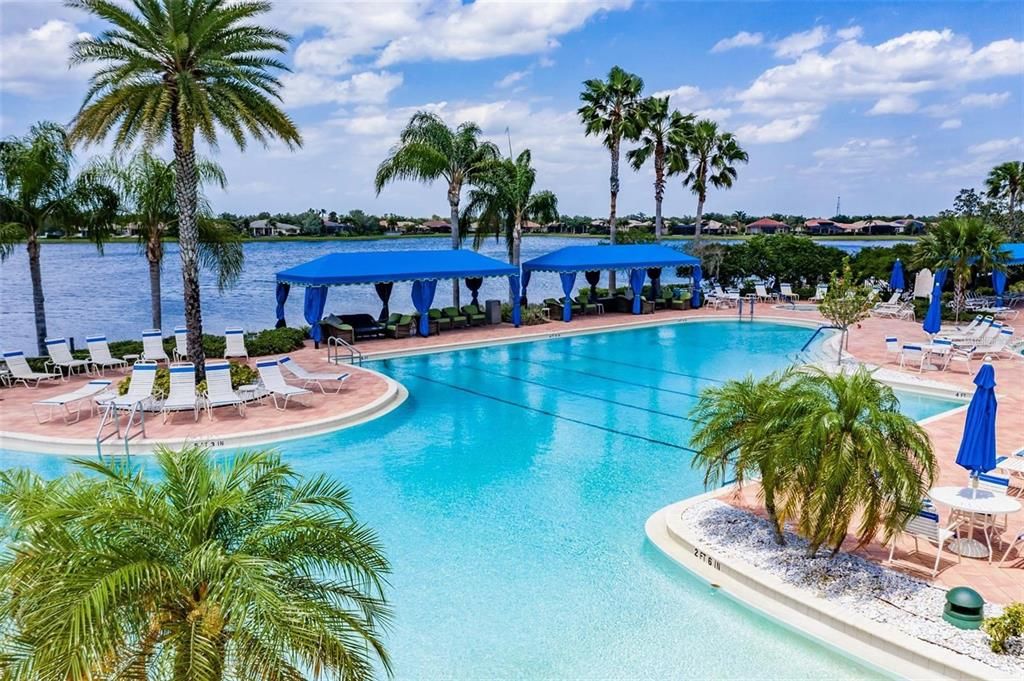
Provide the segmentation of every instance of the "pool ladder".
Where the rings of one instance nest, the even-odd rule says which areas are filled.
[[[328,362],[338,364],[345,363],[362,365],[364,358],[364,354],[353,345],[341,338],[332,336],[327,339]]]
[[[746,298],[740,297],[738,300],[738,319],[743,322],[744,314],[744,302],[748,303],[748,307],[749,311],[748,316],[748,320],[752,321],[754,317],[754,312],[756,300],[753,296]]]
[[[129,409],[123,435],[121,425],[121,413],[112,400],[106,404],[102,418],[96,434],[96,445],[98,459],[103,460],[102,443],[115,437],[124,441],[124,457],[130,457],[129,445],[131,440],[139,437],[146,438],[145,423],[145,409],[142,401],[135,402]],[[103,434],[106,428],[110,428],[109,432]]]

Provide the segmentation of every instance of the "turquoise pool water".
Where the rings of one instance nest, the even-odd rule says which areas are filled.
[[[657,508],[702,491],[699,474],[690,469],[686,446],[691,425],[684,417],[700,389],[723,379],[782,368],[808,336],[808,329],[774,324],[721,322],[667,326],[382,361],[372,365],[407,385],[411,397],[391,414],[358,427],[280,445],[287,459],[302,472],[325,471],[350,485],[358,516],[378,530],[394,567],[390,591],[396,618],[387,638],[398,678],[442,679],[553,678],[864,678],[875,673],[761,617],[716,592],[661,555],[644,540],[643,523]],[[0,466],[25,465],[51,475],[69,466],[63,458],[0,452]],[[956,406],[953,402],[916,397],[905,405],[917,419]]]

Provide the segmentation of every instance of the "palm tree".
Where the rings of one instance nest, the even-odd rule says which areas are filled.
[[[158,158],[146,150],[141,150],[124,162],[114,159],[98,164],[95,169],[98,175],[112,183],[121,198],[126,216],[138,229],[140,248],[147,258],[149,269],[152,321],[153,328],[162,328],[161,297],[161,271],[164,252],[163,240],[177,225],[177,208],[175,200],[175,164]],[[213,219],[209,205],[203,196],[198,196],[199,255],[202,263],[216,270],[221,289],[237,280],[243,267],[244,256],[240,234],[231,226]],[[213,183],[222,188],[226,185],[226,178],[221,167],[212,162],[200,160],[195,164],[200,183]]]
[[[736,164],[748,162],[748,154],[739,145],[731,133],[719,131],[717,123],[709,119],[701,119],[689,127],[689,137],[685,145],[688,168],[681,167],[673,168],[673,172],[686,173],[683,180],[683,185],[688,186],[698,199],[696,217],[695,240],[697,246],[700,242],[703,211],[709,187],[730,189],[737,176]]]
[[[829,373],[817,368],[807,368],[788,388],[784,397],[778,404],[779,418],[789,423],[777,446],[791,453],[800,472],[795,476],[796,484],[787,488],[783,515],[798,518],[798,530],[809,541],[808,556],[814,556],[822,545],[837,552],[856,518],[855,533],[861,547],[881,532],[886,543],[920,510],[920,503],[937,476],[937,464],[926,432],[913,419],[899,412],[899,402],[891,388],[877,381],[864,367],[853,373]]]
[[[692,461],[693,466],[704,470],[705,486],[717,486],[730,477],[741,487],[751,477],[759,480],[766,511],[778,544],[785,544],[776,497],[792,483],[793,467],[789,451],[779,446],[789,425],[782,417],[781,400],[785,397],[787,386],[794,380],[794,373],[785,371],[758,380],[750,376],[741,380],[731,380],[721,385],[704,389],[690,416],[697,425],[689,443],[696,451]]]
[[[149,147],[170,136],[175,162],[177,221],[182,272],[188,353],[201,373],[204,362],[199,274],[200,259],[198,173],[196,159],[196,135],[216,149],[219,130],[227,133],[239,148],[244,149],[249,136],[265,144],[272,138],[282,139],[290,149],[301,145],[301,137],[291,118],[279,108],[281,83],[273,73],[288,68],[272,55],[286,52],[289,36],[279,30],[258,25],[255,20],[270,10],[270,3],[258,0],[131,0],[131,7],[108,0],[69,0],[68,4],[111,26],[95,37],[82,38],[71,45],[71,64],[96,65],[85,100],[75,119],[72,138],[88,143],[103,140],[115,129],[114,148],[126,148],[140,139]]]
[[[498,149],[493,143],[481,140],[482,129],[473,122],[464,122],[453,130],[436,114],[418,110],[400,134],[398,143],[391,149],[387,157],[378,167],[375,179],[375,189],[378,195],[386,184],[398,180],[415,180],[426,184],[442,178],[447,184],[447,195],[450,211],[451,245],[454,250],[460,247],[459,223],[461,194],[464,186],[475,182],[486,170],[491,162],[499,157]],[[452,283],[454,307],[459,307],[459,283],[456,278]]]
[[[1024,161],[1009,161],[993,167],[986,179],[987,196],[993,199],[1003,198],[1007,200],[1012,234],[1017,234],[1018,228],[1016,214],[1016,206],[1024,201]]]
[[[674,165],[678,171],[685,167],[685,152],[681,147],[689,136],[687,129],[695,119],[692,114],[684,115],[677,111],[669,112],[669,97],[649,97],[642,100],[639,110],[640,130],[640,147],[627,152],[627,158],[634,170],[640,170],[647,160],[653,158],[655,175],[654,185],[655,195],[655,239],[660,241],[663,231],[662,205],[666,184],[666,164],[669,153],[679,155]]]
[[[25,470],[0,472],[0,505],[3,509],[6,550],[0,560],[0,615],[5,633],[0,648],[6,680],[169,678],[174,681],[218,681],[222,679],[302,679],[311,674],[331,678],[370,679],[377,664],[389,671],[389,657],[378,635],[390,616],[382,590],[389,567],[374,532],[356,520],[345,487],[321,475],[303,480],[274,452],[245,452],[222,464],[198,447],[158,451],[155,461],[160,473],[150,477],[127,465],[80,460],[82,471],[47,481]]]
[[[531,161],[531,152],[527,148],[515,159],[501,159],[491,162],[487,170],[477,178],[477,188],[470,192],[468,204],[462,215],[461,223],[465,228],[475,219],[478,224],[474,239],[474,247],[478,249],[488,234],[504,235],[510,264],[519,265],[522,234],[527,221],[544,223],[558,220],[557,198],[551,191],[532,192],[537,175]]]
[[[619,169],[620,147],[622,140],[637,140],[640,134],[639,114],[644,83],[640,77],[615,65],[609,72],[607,80],[591,79],[584,81],[580,99],[584,103],[577,111],[587,136],[594,135],[600,136],[603,144],[609,151],[611,160],[610,183],[610,209],[609,218],[610,240],[613,245],[616,241],[617,221],[617,198],[619,190]],[[615,289],[615,271],[610,271],[609,276],[609,289]]]
[[[919,268],[929,267],[934,271],[942,269],[948,270],[954,281],[954,309],[958,318],[965,306],[966,288],[972,278],[972,267],[981,271],[1004,270],[1007,255],[1003,250],[1004,236],[1000,230],[975,217],[945,218],[927,231],[919,240],[915,247],[912,264]]]
[[[10,137],[0,142],[0,261],[10,256],[18,243],[26,242],[32,291],[38,353],[44,355],[47,332],[40,255],[40,237],[48,230],[84,229],[100,250],[104,236],[117,212],[118,202],[116,194],[91,173],[73,174],[74,156],[64,128],[52,122],[42,122],[32,126],[25,137]]]

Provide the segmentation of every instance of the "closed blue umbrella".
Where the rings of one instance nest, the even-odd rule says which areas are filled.
[[[923,328],[926,333],[933,335],[939,332],[941,325],[941,284],[936,282],[933,289],[929,306],[928,311],[923,323]]]
[[[889,284],[890,289],[895,290],[905,290],[904,270],[900,259],[897,259],[894,264],[892,272],[890,277]]]
[[[996,465],[996,442],[995,431],[997,404],[994,388],[996,384],[992,365],[986,362],[973,380],[977,387],[968,408],[962,441],[956,459],[956,463],[971,472],[982,473],[992,470]]]

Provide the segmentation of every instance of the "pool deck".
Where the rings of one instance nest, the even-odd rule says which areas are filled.
[[[338,429],[386,413],[404,400],[404,390],[392,380],[372,370],[345,366],[353,375],[340,395],[317,393],[290,404],[287,411],[277,411],[269,401],[249,406],[243,419],[232,408],[215,410],[212,422],[204,415],[195,423],[188,414],[179,413],[166,425],[155,415],[147,419],[148,443],[193,441],[218,446],[239,446],[286,439]],[[693,311],[659,311],[652,315],[610,314],[515,328],[507,324],[452,331],[428,338],[384,339],[361,342],[357,346],[369,359],[547,338],[705,319],[736,319],[736,310],[703,310]],[[84,415],[78,424],[66,425],[59,420],[39,425],[32,412],[31,402],[75,389],[88,378],[76,376],[66,383],[51,383],[35,389],[21,387],[0,389],[0,447],[41,452],[95,453],[95,436],[100,417]],[[919,323],[871,318],[850,331],[849,353],[861,362],[882,367],[885,380],[926,391],[938,384],[948,393],[971,395],[973,374],[963,371],[930,372],[900,371],[885,351],[884,336],[895,335],[903,342],[927,339]],[[945,559],[936,582],[947,586],[969,584],[997,603],[1024,599],[1024,546],[1002,564],[966,558],[959,564]],[[997,451],[1005,454],[1024,447],[1024,360],[995,361],[999,409],[997,423]],[[954,463],[966,412],[960,409],[927,420],[924,426],[932,441],[940,466],[938,485],[964,485],[967,473]],[[909,554],[910,539],[900,542],[894,567],[927,579],[934,554],[930,547],[917,556]],[[768,304],[756,306],[755,320],[798,322],[812,328],[824,320],[816,311],[777,310]],[[327,363],[325,349],[315,350],[309,341],[304,349],[289,354],[310,371],[339,370]],[[1024,511],[1010,516],[1007,538],[1024,529]],[[742,496],[731,497],[733,503],[752,507],[755,488],[749,487]],[[876,561],[888,555],[886,549],[874,543],[862,551]],[[121,378],[123,374],[108,371],[108,376]],[[996,548],[997,559],[1006,550]],[[945,521],[947,509],[939,509]]]

